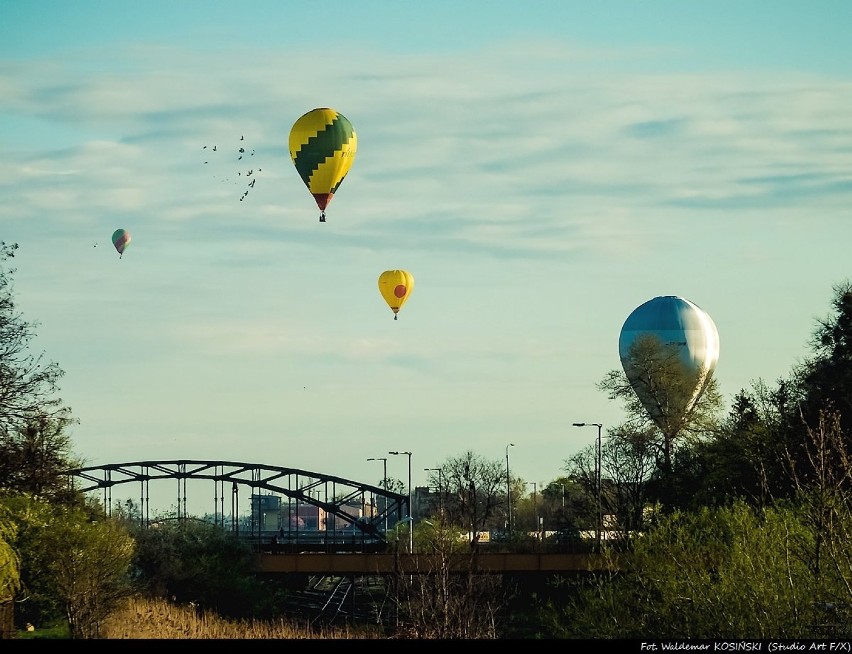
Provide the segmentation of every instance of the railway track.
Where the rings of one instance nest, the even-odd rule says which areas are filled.
[[[305,590],[293,593],[286,608],[288,614],[307,620],[312,627],[318,628],[360,624],[365,625],[391,625],[395,618],[394,605],[389,597],[385,580],[382,576],[359,577],[343,576],[317,576],[311,577]]]

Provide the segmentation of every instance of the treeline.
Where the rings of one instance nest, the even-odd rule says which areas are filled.
[[[621,371],[612,371],[598,384],[601,391],[624,405],[626,421],[608,428],[601,441],[564,462],[564,474],[541,489],[509,475],[504,464],[467,452],[432,469],[436,501],[414,527],[415,550],[442,554],[444,563],[428,574],[391,579],[389,599],[399,626],[387,636],[423,638],[847,638],[852,635],[852,462],[849,439],[852,409],[852,282],[835,286],[829,314],[815,325],[806,357],[772,385],[760,380],[737,394],[727,410],[713,380],[677,430],[663,432],[650,420]],[[101,638],[110,617],[132,597],[158,598],[236,619],[281,620],[293,588],[263,581],[254,574],[252,551],[215,526],[194,520],[168,523],[158,529],[140,529],[132,504],[115,507],[108,517],[101,506],[71,489],[65,471],[81,466],[69,436],[74,416],[58,395],[62,369],[29,349],[36,329],[16,308],[11,263],[18,245],[0,243],[0,606],[7,608],[0,633],[10,638],[28,625],[60,624],[69,638]],[[529,547],[529,534],[541,524],[567,532],[604,528],[608,537],[599,543],[601,557],[612,557],[612,573],[553,578],[536,588],[477,572],[475,559],[483,544],[464,537],[486,529],[503,535],[505,548]],[[449,574],[459,556],[469,562],[467,575]],[[398,529],[400,549],[407,547],[409,522]]]
[[[151,597],[215,611],[234,619],[273,619],[282,617],[276,607],[283,605],[286,588],[263,584],[254,573],[254,556],[249,547],[213,525],[198,521],[168,524],[158,529],[142,529],[126,507],[118,506],[108,515],[98,502],[72,489],[67,471],[83,465],[73,452],[68,430],[76,421],[57,393],[63,372],[56,363],[30,350],[36,327],[17,310],[13,285],[15,271],[10,265],[18,246],[0,242],[0,619],[0,636],[10,638],[30,627],[70,638],[100,638],[109,616],[135,597]]]

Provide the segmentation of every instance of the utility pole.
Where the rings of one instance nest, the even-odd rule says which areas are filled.
[[[439,468],[424,468],[424,471],[433,471],[438,473],[438,483],[439,505],[439,513],[443,519],[444,508],[443,491],[442,470]]]
[[[367,461],[383,461],[383,473],[382,486],[386,493],[387,491],[387,457],[379,457],[375,458],[368,458]],[[384,507],[383,505],[384,521],[384,529],[385,535],[387,532],[387,495],[383,499]]]
[[[597,434],[595,452],[595,481],[596,503],[596,552],[601,552],[602,514],[601,490],[602,482],[601,475],[602,477],[601,442],[602,438],[601,433],[602,427],[602,423],[572,423],[576,427],[593,426],[597,428]]]
[[[507,500],[507,531],[510,537],[512,533],[512,522],[511,499],[510,468],[509,470],[509,447],[514,446],[514,443],[507,444],[505,449],[506,463],[506,478]]]
[[[413,522],[414,518],[413,513],[411,479],[411,460],[412,452],[389,451],[388,454],[395,455],[407,455],[408,459],[408,501],[409,535],[409,554],[413,553]]]

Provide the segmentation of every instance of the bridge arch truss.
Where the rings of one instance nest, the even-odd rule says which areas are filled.
[[[241,487],[249,490],[252,503],[250,533],[259,537],[264,532],[260,508],[263,493],[281,498],[282,513],[287,515],[286,522],[279,527],[282,536],[299,539],[300,507],[313,506],[324,511],[326,532],[338,532],[341,524],[353,534],[384,542],[389,525],[394,526],[408,514],[408,497],[379,487],[339,477],[299,469],[262,464],[224,461],[179,459],[158,461],[154,460],[107,464],[73,469],[66,472],[71,488],[86,493],[100,492],[104,509],[111,515],[113,505],[112,492],[115,487],[127,484],[139,484],[140,518],[145,526],[151,525],[149,487],[151,481],[174,480],[177,486],[177,519],[186,519],[187,480],[210,480],[213,484],[213,514],[216,524],[227,529],[226,516],[230,516],[230,529],[239,533],[239,496]],[[226,496],[231,506],[226,506]]]

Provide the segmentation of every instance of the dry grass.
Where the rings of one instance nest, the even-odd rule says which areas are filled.
[[[367,627],[351,628],[313,629],[306,623],[297,623],[293,621],[277,621],[271,622],[226,620],[214,614],[197,613],[193,607],[176,605],[163,600],[151,600],[140,598],[131,598],[123,607],[112,614],[103,626],[101,636],[108,639],[372,639],[388,637],[379,630]]]

